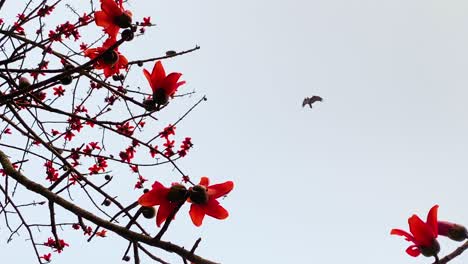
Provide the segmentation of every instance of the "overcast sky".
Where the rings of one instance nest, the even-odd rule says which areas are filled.
[[[166,238],[189,247],[201,235],[203,240],[198,251],[203,256],[224,263],[364,263],[372,264],[432,263],[432,259],[409,257],[404,251],[409,244],[400,237],[388,235],[392,227],[408,230],[407,218],[415,212],[423,218],[434,204],[440,204],[439,218],[468,225],[468,212],[464,203],[467,199],[468,169],[468,2],[459,0],[341,0],[173,1],[137,0],[127,6],[138,20],[149,15],[157,26],[124,48],[130,58],[158,56],[169,49],[181,50],[200,45],[200,51],[164,62],[170,70],[183,72],[187,85],[179,89],[197,90],[197,96],[207,95],[208,100],[178,127],[178,132],[192,137],[196,148],[180,165],[194,177],[208,175],[215,182],[235,180],[235,189],[222,203],[232,215],[225,221],[207,219],[201,228],[192,226],[185,210],[179,215]],[[109,235],[109,240],[96,240],[88,244],[80,237],[70,239],[72,246],[60,255],[54,254],[54,263],[108,262],[117,264],[127,245]],[[18,263],[33,263],[35,257],[24,235],[8,245],[0,245],[1,258]],[[325,99],[311,108],[302,108],[303,97],[319,95]],[[442,257],[457,246],[441,237]],[[181,114],[187,107],[190,99],[182,99],[171,108]],[[142,87],[147,84],[137,68],[134,81]],[[468,254],[451,263],[467,263]],[[6,240],[8,232],[1,228],[2,241]],[[181,259],[173,258],[175,264]]]

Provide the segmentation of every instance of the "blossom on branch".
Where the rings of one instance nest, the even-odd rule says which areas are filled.
[[[138,200],[139,204],[145,207],[150,207],[160,205],[156,217],[156,223],[158,227],[167,219],[174,210],[176,210],[177,206],[184,202],[186,198],[187,190],[182,184],[175,183],[169,188],[166,187],[156,180],[153,185],[151,190],[143,194]]]
[[[438,205],[434,205],[430,210],[427,216],[427,221],[425,222],[416,215],[412,215],[408,220],[410,230],[411,234],[410,234],[403,230],[399,229],[392,229],[390,234],[395,235],[404,236],[406,240],[414,243],[406,249],[407,254],[411,256],[416,257],[422,254],[428,257],[433,256],[437,256],[440,249],[439,243],[436,239],[438,235],[438,226],[437,215]]]
[[[209,185],[209,177],[202,177],[199,184],[195,186],[190,189],[190,196],[188,201],[192,203],[189,213],[192,220],[195,226],[201,226],[205,215],[208,215],[214,218],[222,220],[222,219],[226,219],[229,215],[228,211],[218,203],[217,198],[227,195],[233,188],[234,184],[231,180],[220,184]]]
[[[94,69],[103,70],[104,74],[106,78],[119,73],[121,69],[127,69],[128,63],[128,59],[119,52],[116,47],[113,51],[108,49],[116,42],[116,38],[108,38],[104,43],[102,47],[95,48],[91,48],[84,51],[84,55],[90,59],[94,59],[99,56],[101,56],[94,65]]]
[[[112,38],[116,38],[120,28],[127,28],[131,26],[132,18],[132,13],[128,10],[124,10],[122,4],[122,0],[119,0],[119,5],[113,0],[101,0],[101,7],[102,11],[95,11],[95,21],[98,26],[103,27],[105,32]]]
[[[167,103],[169,99],[169,97],[173,97],[179,86],[185,84],[185,81],[178,82],[179,78],[181,77],[182,73],[173,72],[166,76],[166,74],[161,62],[157,61],[154,66],[151,75],[148,70],[144,69],[143,72],[145,76],[149,83],[153,93],[153,102],[159,105],[163,105]]]

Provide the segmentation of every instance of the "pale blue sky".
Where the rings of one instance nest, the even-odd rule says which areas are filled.
[[[194,177],[207,175],[215,182],[235,180],[235,189],[222,203],[232,215],[225,221],[207,220],[201,229],[190,224],[186,210],[179,215],[167,237],[188,247],[201,235],[203,240],[198,252],[208,258],[229,264],[240,263],[431,263],[432,259],[409,257],[404,251],[409,244],[401,238],[388,235],[391,228],[407,229],[407,218],[415,212],[424,218],[432,204],[440,204],[440,219],[468,224],[468,211],[464,209],[468,168],[468,91],[468,5],[465,1],[397,0],[221,1],[168,1],[138,0],[128,5],[138,20],[149,15],[157,26],[122,49],[131,58],[157,56],[169,49],[181,50],[200,45],[200,51],[165,62],[170,70],[183,72],[187,85],[181,88],[207,95],[208,100],[177,128],[179,133],[192,136],[196,148],[180,165]],[[118,262],[126,245],[111,237],[87,244],[81,237],[70,238],[72,247],[59,256],[54,254],[55,263]],[[1,258],[18,263],[32,263],[34,256],[24,236],[0,247]],[[169,120],[185,110],[195,98],[176,100],[166,114]],[[325,98],[311,109],[301,107],[302,99],[315,94]],[[441,238],[441,256],[449,252],[457,245]],[[139,69],[132,69],[136,85],[147,87]],[[468,260],[467,255],[451,263],[460,264]],[[6,229],[0,229],[0,236],[6,239]],[[176,263],[180,263],[179,258],[169,258]]]

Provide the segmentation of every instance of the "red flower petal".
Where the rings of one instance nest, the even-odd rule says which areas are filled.
[[[157,61],[154,66],[152,71],[151,76],[152,81],[154,84],[158,82],[160,82],[166,78],[166,74],[161,62],[162,61]],[[157,88],[159,88],[158,86]]]
[[[170,96],[172,96],[180,85],[182,85],[180,83],[178,84],[177,82],[181,76],[183,74],[179,73],[177,73],[173,72],[175,73],[170,73],[163,81],[161,85],[164,89],[166,94]],[[182,84],[185,82],[181,82]]]
[[[196,204],[192,204],[189,213],[192,221],[195,226],[201,226],[202,223],[205,215],[205,211],[203,210],[202,206]]]
[[[207,187],[208,187],[209,182],[209,178],[207,177],[202,177],[200,180],[199,185],[201,185]]]
[[[153,92],[155,91],[155,87],[154,87],[150,73],[145,69],[143,69],[143,72],[145,76],[148,81]]]
[[[156,181],[152,186],[152,190],[144,194],[138,199],[138,203],[143,206],[149,206],[147,207],[163,204],[161,203],[167,202],[167,196],[169,189],[165,187],[160,183]]]
[[[438,233],[438,223],[437,219],[438,205],[434,205],[430,210],[427,216],[427,222],[426,220],[427,225],[431,228],[435,238],[437,237]]]
[[[406,250],[406,253],[411,256],[414,257],[420,256],[421,252],[418,246],[414,245],[411,245],[413,246],[409,246]]]
[[[235,184],[231,181],[229,181],[219,184],[212,185],[208,187],[208,191],[207,192],[210,197],[211,198],[215,199],[223,196],[227,194],[233,189],[234,185]]]
[[[433,235],[432,231],[428,225],[420,219],[417,215],[414,215],[408,219],[409,227],[410,227],[410,231],[413,235],[417,245],[430,246],[431,246],[434,238],[434,233]]]
[[[101,0],[101,9],[106,13],[109,15],[114,16],[119,16],[123,14],[123,12],[119,6],[118,6],[114,0]]]
[[[229,215],[228,211],[220,205],[219,206],[219,202],[215,200],[210,200],[204,207],[205,214],[217,219],[224,219],[228,217]]]
[[[416,243],[416,242],[411,234],[410,234],[403,230],[399,229],[392,229],[390,234],[393,235],[397,235],[406,237],[405,239],[408,241],[410,241],[414,243]]]
[[[171,213],[175,208],[175,203],[174,205],[172,204],[166,199],[166,200],[163,204],[162,202],[158,210],[156,218],[156,223],[158,227],[168,218]]]
[[[96,11],[95,14],[95,19],[96,25],[100,26],[105,28],[110,26],[114,23],[113,22],[112,18],[105,13],[106,12],[100,11]]]

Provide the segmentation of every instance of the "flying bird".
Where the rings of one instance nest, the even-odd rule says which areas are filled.
[[[322,102],[323,101],[322,97],[318,96],[315,96],[315,95],[311,97],[306,97],[303,102],[302,105],[304,108],[307,105],[309,105],[311,109],[312,108],[312,104],[318,101]]]

